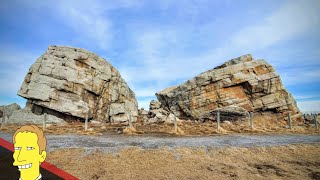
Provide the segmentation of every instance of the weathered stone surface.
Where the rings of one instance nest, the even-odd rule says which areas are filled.
[[[202,114],[200,117],[200,121],[203,122],[208,120],[215,121],[217,120],[217,113],[219,110],[220,116],[220,122],[229,121],[227,122],[236,121],[249,119],[249,115],[248,111],[241,107],[235,106],[228,106],[226,107],[217,108],[215,109]]]
[[[174,122],[175,119],[177,122],[181,122],[181,121],[178,117],[174,117],[174,114],[172,113],[168,113],[170,114],[166,117],[165,122],[169,124],[173,124]]]
[[[145,118],[144,119],[145,122],[150,123],[173,123],[174,121],[174,114],[165,109],[161,107],[161,103],[158,101],[152,100],[149,107],[150,111],[148,112],[148,116]],[[177,116],[176,119],[177,121],[181,121],[180,120]]]
[[[138,107],[135,95],[124,80],[121,77],[119,72],[109,63],[104,59],[88,51],[77,48],[58,46],[49,46],[48,50],[40,57],[36,61],[30,68],[20,89],[17,94],[29,100],[26,105],[38,114],[46,112],[50,114],[54,111],[54,115],[60,117],[68,116],[68,120],[74,118],[84,119],[89,110],[92,112],[92,118],[101,121],[110,121],[113,116],[118,116],[113,119],[125,118],[130,113],[133,117],[133,121],[136,119]]]
[[[158,101],[152,100],[150,103],[149,109],[151,110],[158,109],[161,107],[161,103]]]
[[[275,71],[273,67],[264,60],[254,60],[251,55],[245,55],[231,60],[230,60],[220,66],[205,72],[186,82],[178,86],[171,87],[155,94],[161,103],[161,107],[168,109],[182,119],[197,119],[209,112],[218,108],[232,106],[230,105],[241,107],[248,111],[270,111],[282,114],[283,118],[289,110],[295,118],[301,118],[301,114],[292,95],[285,89],[278,74]]]
[[[149,117],[149,111],[145,110],[143,109],[145,108],[142,108],[138,110],[138,116],[139,116],[141,121],[143,122],[147,122]]]
[[[0,110],[2,113],[2,115],[0,117],[2,117],[4,115],[9,117],[10,116],[11,116],[14,111],[17,110],[21,109],[21,108],[18,104],[14,103],[9,105],[4,105],[0,106]]]
[[[14,110],[12,114],[6,122],[6,124],[43,124],[44,116],[45,115],[38,115],[34,113],[29,109],[25,108],[25,109]],[[47,118],[46,123],[49,124],[62,124],[67,123],[62,119],[58,118],[55,116],[51,115],[47,115]]]
[[[315,124],[315,120],[316,118],[319,122],[320,116],[320,114],[316,114],[315,112],[314,114],[308,113],[310,114],[307,113],[303,115],[303,116],[305,123],[310,124]]]

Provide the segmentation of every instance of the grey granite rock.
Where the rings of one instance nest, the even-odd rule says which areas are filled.
[[[92,112],[92,118],[101,121],[110,121],[112,116],[119,116],[123,113],[132,115],[135,120],[137,116],[138,106],[134,93],[120,75],[120,73],[109,63],[104,59],[95,54],[83,49],[63,46],[49,46],[48,50],[36,60],[36,62],[31,66],[19,91],[18,95],[28,99],[27,106],[34,111],[36,106],[40,114],[45,112],[49,113],[53,112],[60,117],[68,116],[70,118],[79,119],[84,119],[89,110]],[[120,106],[127,110],[125,112],[118,110],[114,112],[114,106]]]

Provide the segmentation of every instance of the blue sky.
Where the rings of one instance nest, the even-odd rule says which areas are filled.
[[[29,68],[40,55],[44,53],[49,45],[65,45],[83,48],[96,53],[106,59],[119,70],[122,76],[136,94],[140,107],[148,108],[150,100],[155,99],[155,93],[167,87],[179,84],[207,70],[211,69],[229,59],[245,54],[252,54],[256,59],[263,58],[273,65],[280,75],[285,86],[295,96],[301,111],[320,111],[320,1],[314,0],[294,0],[282,1],[278,0],[256,1],[239,0],[235,1],[223,0],[218,1],[210,0],[163,0],[159,1],[135,0],[100,1],[96,0],[80,1],[71,0],[39,1],[33,0],[17,1],[1,0],[0,8],[0,104],[7,104],[15,102],[24,107],[26,101],[16,94]]]

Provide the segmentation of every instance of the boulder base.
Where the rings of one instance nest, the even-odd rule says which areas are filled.
[[[13,113],[9,118],[6,123],[7,124],[22,124],[20,125],[27,124],[43,124],[44,120],[44,115],[39,115],[32,113],[32,111],[28,109],[21,109],[13,112]],[[47,118],[46,123],[49,124],[57,124],[61,125],[66,123],[64,120],[52,115],[47,115]]]

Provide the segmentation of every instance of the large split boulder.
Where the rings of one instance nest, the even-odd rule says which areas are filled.
[[[18,93],[18,95],[28,99],[27,106],[35,113],[39,115],[46,113],[53,115],[62,119],[69,120],[84,119],[89,114],[89,118],[101,121],[126,121],[131,114],[134,122],[138,114],[138,107],[134,92],[129,88],[127,84],[122,78],[119,73],[109,62],[95,54],[83,49],[63,46],[49,46],[48,50],[41,56],[36,61],[30,68]]]
[[[302,115],[297,106],[296,102],[290,93],[286,90],[281,81],[280,76],[276,73],[274,68],[263,59],[256,60],[255,61],[251,55],[246,55],[233,59],[232,59],[217,67],[201,74],[180,85],[168,88],[156,93],[157,98],[161,103],[161,107],[169,109],[170,112],[173,112],[182,119],[199,119],[209,113],[218,108],[233,106],[240,107],[248,111],[268,111],[281,114],[281,117],[286,117],[288,112],[291,112],[292,118],[301,119]]]

